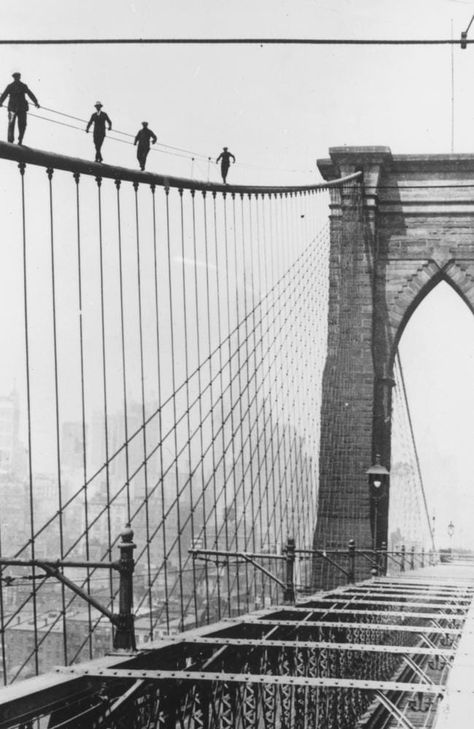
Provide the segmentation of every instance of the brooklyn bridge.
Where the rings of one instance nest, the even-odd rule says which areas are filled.
[[[474,699],[472,684],[474,567],[468,547],[438,549],[418,455],[399,348],[404,329],[420,303],[440,282],[449,286],[474,312],[474,155],[396,155],[387,147],[335,147],[317,163],[324,182],[300,187],[256,187],[195,181],[91,162],[0,141],[0,210],[9,231],[0,251],[1,329],[16,332],[1,365],[2,378],[15,377],[15,388],[0,399],[0,555],[1,729],[207,727],[356,729],[470,726]]]

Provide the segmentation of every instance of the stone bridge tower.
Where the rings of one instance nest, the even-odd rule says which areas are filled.
[[[330,180],[362,170],[362,182],[331,191],[331,231],[328,354],[324,375],[320,459],[320,490],[315,542],[317,548],[345,548],[349,539],[354,538],[359,548],[372,548],[375,532],[378,545],[388,537],[388,498],[380,502],[376,529],[370,503],[367,471],[378,453],[384,466],[390,467],[391,413],[393,363],[400,337],[413,311],[432,288],[442,280],[450,284],[474,312],[474,155],[392,155],[388,147],[345,147],[330,149],[330,159],[318,161],[323,178]],[[313,574],[316,586],[331,586],[345,578],[320,560],[316,560]]]

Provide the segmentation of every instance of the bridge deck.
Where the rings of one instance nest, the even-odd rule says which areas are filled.
[[[383,578],[314,595],[296,604],[273,607],[149,644],[148,648],[132,654],[115,654],[89,663],[60,668],[48,674],[11,685],[0,692],[0,729],[5,729],[33,719],[41,719],[46,727],[80,725],[78,717],[87,715],[90,727],[101,726],[109,717],[143,714],[143,728],[153,715],[167,718],[164,725],[195,727],[197,712],[201,727],[213,726],[212,714],[217,711],[234,727],[278,727],[284,718],[302,729],[325,726],[331,716],[337,719],[339,727],[352,726],[362,729],[378,726],[433,727],[441,729],[470,727],[474,700],[472,673],[474,666],[474,564],[448,564]],[[428,612],[414,612],[414,595],[431,607]]]

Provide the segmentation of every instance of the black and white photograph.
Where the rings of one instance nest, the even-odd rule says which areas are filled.
[[[109,0],[1,0],[0,22],[0,729],[471,729],[474,713],[474,225],[474,0]]]

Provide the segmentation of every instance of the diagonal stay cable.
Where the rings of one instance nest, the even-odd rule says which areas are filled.
[[[119,456],[132,441],[141,434],[143,429],[151,423],[167,405],[171,404],[174,394],[170,394],[129,437],[127,442],[124,441],[110,456],[108,462],[103,464],[92,474],[87,479],[63,504],[63,509],[65,509],[73,503],[95,480],[115,458]],[[232,331],[228,333],[224,339],[190,374],[190,378],[195,376],[206,366],[208,359],[218,353],[224,342],[230,342],[235,335],[243,325],[244,321],[239,321]],[[15,554],[14,557],[19,557],[30,544],[42,534],[45,530],[58,516],[58,511],[35,532]],[[294,273],[293,269],[304,264],[304,256],[307,256],[315,241],[313,240],[298,258],[288,271],[281,277],[283,279],[287,278],[289,273]],[[275,291],[280,282],[276,282],[272,287],[258,302],[254,307],[253,312],[258,310]],[[178,385],[174,397],[186,387],[186,381]],[[248,312],[247,316],[251,316],[252,312]]]

